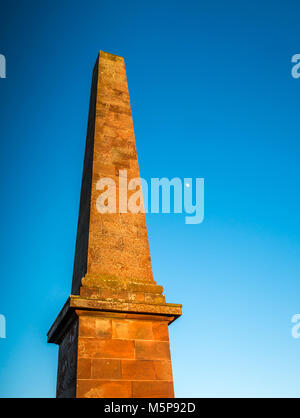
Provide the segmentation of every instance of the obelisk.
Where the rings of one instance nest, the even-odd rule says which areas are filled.
[[[124,58],[101,51],[98,56],[93,73],[87,134],[82,183],[72,288],[71,294],[48,333],[48,342],[59,345],[57,388],[57,397],[101,398],[126,397],[174,397],[168,329],[168,325],[181,315],[181,305],[166,303],[162,288],[153,279],[145,216],[144,212],[136,213],[129,212],[119,198],[130,180],[140,178],[124,60]],[[99,210],[100,180],[108,177],[116,183],[117,213],[104,213]]]

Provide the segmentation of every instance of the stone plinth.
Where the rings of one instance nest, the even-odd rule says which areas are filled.
[[[48,336],[48,341],[60,344],[57,393],[57,397],[170,397],[174,396],[168,329],[168,325],[181,314],[181,306],[174,304],[142,304],[134,302],[119,302],[71,296],[50,330]]]

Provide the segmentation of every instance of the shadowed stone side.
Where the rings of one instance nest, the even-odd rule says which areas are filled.
[[[58,371],[57,378],[57,398],[71,398],[76,397],[76,389],[77,367],[78,336],[78,320],[76,317],[73,321],[63,337],[59,347]]]
[[[97,94],[98,74],[98,64],[99,60],[97,59],[93,72],[91,92],[87,133],[82,182],[80,204],[76,244],[73,275],[72,288],[72,294],[78,294],[79,292],[82,276],[83,278],[87,271],[88,247],[89,233],[90,213],[91,191],[92,180],[93,160],[94,137],[95,131],[95,119]]]

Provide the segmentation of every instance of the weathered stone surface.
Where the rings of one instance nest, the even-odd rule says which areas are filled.
[[[139,339],[152,340],[153,338],[152,324],[151,321],[146,321],[126,320],[123,319],[119,320],[112,320],[112,334],[113,338],[128,339],[135,339],[135,340]]]
[[[130,381],[122,381],[100,380],[91,379],[89,380],[84,380],[78,379],[77,384],[77,398],[115,398],[116,396],[120,398],[128,398],[132,397],[132,385]]]
[[[112,214],[100,214],[95,206],[99,194],[96,185],[100,178],[108,177],[116,181],[117,208],[119,209],[119,192],[127,187],[118,182],[126,180],[123,169],[127,169],[127,180],[140,177],[137,157],[124,59],[101,51],[94,68],[90,105],[80,204],[72,288],[72,293],[48,333],[48,341],[60,344],[57,391],[57,397],[103,398],[124,397],[174,397],[169,342],[168,325],[181,315],[181,305],[166,303],[162,288],[153,279],[151,261],[144,213],[133,214],[122,211]]]
[[[136,398],[173,398],[174,396],[173,382],[161,381],[146,381],[140,382],[135,380],[132,384],[133,397]]]
[[[135,346],[135,355],[137,359],[165,360],[169,360],[170,359],[170,355],[169,342],[155,341],[147,341],[137,340]]]
[[[103,339],[112,337],[112,322],[110,319],[102,318],[95,317],[91,315],[85,315],[80,317],[79,337],[92,337],[103,338]]]
[[[127,340],[114,340],[110,339],[106,340],[101,339],[79,338],[78,349],[78,358],[93,358],[91,359],[108,358],[129,359],[134,358],[134,342]]]
[[[70,326],[64,335],[60,343],[59,350],[58,366],[57,387],[57,398],[68,398],[76,396],[76,387],[77,365],[77,355],[78,333],[78,319],[74,319]]]
[[[125,319],[120,312],[119,316],[99,317],[99,312],[80,311],[79,316],[78,371],[77,397],[83,397],[104,396],[109,397],[113,396],[111,389],[119,390],[114,396],[125,396],[151,397],[155,394],[159,397],[173,397],[172,374],[168,336],[168,320],[162,321],[160,317],[150,316],[148,320],[137,317]],[[100,321],[106,331],[98,337],[96,331],[90,332],[91,324],[95,324]],[[145,383],[145,392],[142,391],[143,385],[135,385],[135,381]],[[119,383],[114,386],[108,385],[109,380]],[[127,381],[126,386],[120,384],[121,381]],[[82,325],[84,332],[79,329]],[[86,382],[82,383],[84,378]]]
[[[160,315],[173,316],[177,317],[181,315],[181,305],[175,304],[166,303],[162,304],[151,304],[131,302],[126,302],[120,301],[116,299],[108,300],[97,299],[91,298],[82,298],[78,296],[70,296],[70,306],[79,309],[89,309],[96,310],[121,312],[136,313],[155,314]]]
[[[169,341],[168,325],[165,320],[160,322],[157,322],[153,323],[153,332],[154,338],[155,340],[164,341]]]
[[[77,378],[80,379],[91,379],[92,377],[92,363],[91,359],[85,358],[79,358],[78,360],[78,364],[77,369],[78,367]]]
[[[93,359],[92,362],[92,378],[97,379],[111,379],[116,380],[121,379],[122,374],[121,371],[121,360],[107,359]]]
[[[172,372],[171,361],[164,361],[156,360],[154,361],[153,361],[155,372],[156,379],[161,380],[171,381],[173,380],[172,376]]]
[[[72,294],[78,294],[80,290],[81,280],[85,276],[84,286],[97,287],[97,277],[101,274],[148,282],[153,280],[150,252],[146,230],[145,214],[118,213],[113,216],[109,214],[101,216],[96,208],[96,201],[99,195],[96,184],[101,177],[109,177],[119,183],[119,170],[126,169],[128,173],[128,180],[140,177],[135,142],[124,59],[101,51],[95,67],[92,88],[87,142],[83,175],[82,190],[73,279]],[[117,198],[117,208],[119,203]]]
[[[138,380],[155,380],[156,376],[154,364],[153,362],[148,360],[145,361],[141,360],[134,360],[136,361],[128,360],[122,360],[122,378],[133,381]]]

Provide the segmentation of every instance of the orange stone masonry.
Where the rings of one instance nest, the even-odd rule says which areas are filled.
[[[153,278],[145,217],[144,213],[125,213],[121,210],[116,213],[99,214],[96,204],[100,191],[96,189],[99,178],[108,177],[116,182],[117,210],[119,206],[119,189],[126,186],[131,179],[140,177],[137,156],[124,59],[101,51],[97,59],[93,74],[82,184],[72,287],[72,293],[48,333],[48,342],[59,345],[57,397],[101,398],[136,397],[174,397],[168,325],[181,315],[181,305],[166,303],[163,288],[156,283]],[[127,170],[127,180],[119,181],[124,172],[119,170]]]

